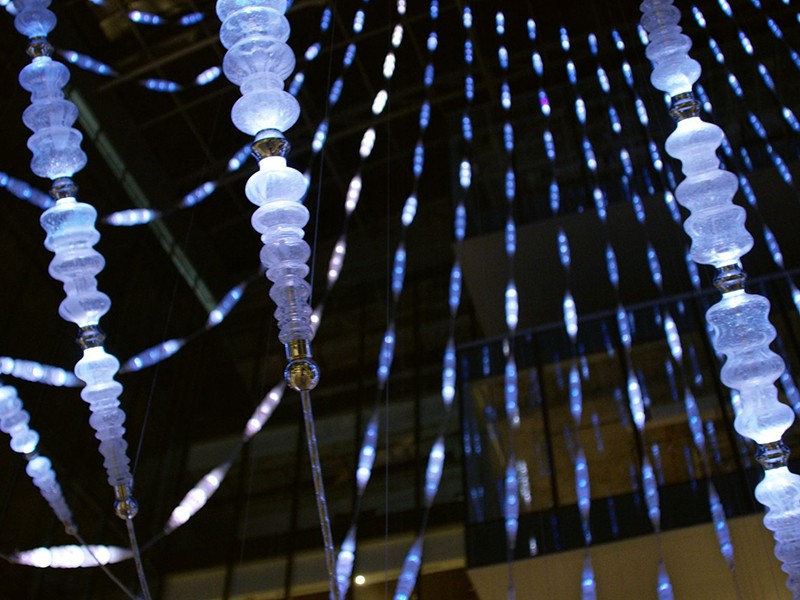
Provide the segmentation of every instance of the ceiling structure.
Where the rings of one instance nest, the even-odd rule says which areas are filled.
[[[50,38],[58,49],[73,49],[109,64],[119,75],[108,78],[73,68],[68,95],[79,106],[89,166],[76,177],[81,198],[96,206],[101,216],[131,208],[152,208],[166,213],[153,224],[132,228],[100,226],[106,267],[98,279],[114,305],[101,324],[108,336],[107,347],[123,360],[168,339],[186,337],[186,344],[175,356],[154,367],[120,376],[141,514],[135,519],[142,541],[155,540],[144,557],[156,594],[166,592],[170,574],[222,567],[226,598],[237,592],[233,566],[317,549],[320,543],[297,398],[288,394],[262,433],[241,452],[220,492],[190,524],[163,539],[159,535],[172,508],[202,475],[237,450],[243,425],[266,393],[280,380],[284,361],[258,256],[260,246],[242,188],[255,163],[231,173],[228,160],[248,141],[230,124],[229,111],[239,92],[223,78],[203,87],[191,83],[200,71],[223,61],[213,3],[169,0],[146,2],[68,0],[52,7],[60,22]],[[371,491],[364,499],[359,534],[370,540],[417,531],[422,513],[421,484],[428,449],[442,427],[448,428],[447,459],[455,466],[462,460],[457,417],[446,420],[439,396],[442,355],[449,325],[448,278],[453,259],[453,212],[458,194],[464,83],[462,1],[440,2],[437,51],[425,49],[432,23],[425,3],[409,3],[407,15],[397,16],[394,2],[336,1],[329,31],[319,31],[325,2],[297,0],[288,13],[296,55],[319,41],[320,56],[298,61],[306,80],[298,94],[302,118],[287,135],[294,147],[289,162],[312,176],[307,203],[313,214],[307,239],[314,241],[314,303],[325,300],[324,318],[314,345],[323,376],[314,398],[323,463],[338,542],[348,527],[354,499],[354,472],[363,430],[374,405],[386,402],[390,435],[379,455]],[[473,0],[476,98],[472,104],[474,185],[468,200],[467,243],[463,257],[467,293],[455,324],[456,342],[467,344],[504,335],[502,291],[508,275],[501,237],[507,210],[502,190],[505,168],[495,12],[504,9],[516,148],[520,330],[560,323],[564,279],[555,238],[560,227],[569,233],[576,266],[571,284],[581,316],[612,310],[616,301],[601,260],[606,238],[616,247],[621,271],[620,302],[633,306],[692,292],[683,262],[684,240],[661,198],[646,197],[647,224],[641,227],[618,182],[621,172],[593,70],[599,61],[607,69],[639,186],[658,178],[620,66],[627,59],[640,85],[650,73],[636,31],[639,2],[592,3],[591,10],[536,1],[499,3]],[[48,275],[38,208],[5,194],[0,231],[2,298],[0,354],[71,368],[78,356],[73,327],[56,316],[63,291]],[[15,381],[88,541],[125,545],[124,531],[113,512],[84,406],[75,390]],[[24,461],[9,451],[0,457],[0,552],[70,542],[24,475]],[[391,259],[401,235],[400,214],[409,192],[420,105],[426,97],[431,104],[417,219],[407,233],[408,273],[397,316],[397,344],[388,395],[376,391],[377,358],[389,315]],[[31,174],[20,116],[30,99],[14,82],[26,59],[24,41],[4,14],[0,38],[6,91],[0,99],[0,171],[44,188]],[[100,573],[41,571],[1,565],[10,598],[108,598],[117,592]],[[790,271],[799,265],[796,192],[773,189],[774,177],[757,170],[751,177]],[[554,173],[541,142],[543,126],[525,21],[535,17],[552,111],[548,124],[557,143],[561,209],[552,215],[547,194]],[[568,56],[575,61],[599,165],[595,179],[608,190],[609,227],[597,220],[565,66]],[[756,141],[721,71],[709,69],[703,82],[733,144],[751,147]],[[798,81],[785,49],[766,32],[762,13],[747,5],[738,9],[775,73],[791,74],[778,82],[782,98],[799,98]],[[447,471],[430,522],[432,529],[459,524],[465,519],[463,477],[458,466]],[[672,127],[660,96],[653,90],[641,95],[650,116],[650,133],[660,146]],[[241,301],[219,326],[206,330],[207,313],[233,286],[249,282]],[[702,4],[714,34],[725,50],[735,51],[736,30],[710,1]],[[345,229],[348,252],[341,277],[331,293],[324,292],[328,257]],[[341,100],[332,108],[325,102],[349,43],[357,44],[357,59],[345,74]],[[397,22],[406,27],[394,77],[387,83],[381,69]],[[764,0],[764,6],[786,30],[788,44],[800,38],[791,7]],[[651,285],[645,250],[648,239],[658,251],[665,272],[663,292]],[[218,183],[212,196],[190,209],[173,210],[183,196],[209,180]],[[774,144],[797,161],[797,137],[767,116],[765,126],[782,134]],[[363,193],[352,218],[345,223],[344,200],[355,172],[361,174]],[[746,263],[753,274],[777,271],[761,240]],[[171,18],[163,27],[132,23],[128,12],[137,9]],[[138,83],[147,77],[180,82],[185,90],[161,94]],[[326,115],[331,125],[323,152],[312,152],[313,133]],[[358,157],[363,132],[372,125],[378,139],[368,160]],[[384,86],[390,91],[388,108],[378,117],[371,112],[372,98]],[[180,27],[174,19],[199,10],[207,17],[192,27]],[[422,82],[429,55],[437,76],[429,91]],[[365,11],[364,31],[355,36],[351,26],[357,9]],[[571,55],[563,51],[558,28],[564,26],[572,39]],[[600,57],[591,54],[585,40],[594,31],[599,39]],[[772,106],[774,99],[763,93],[750,96],[753,106]],[[685,28],[693,35],[707,35],[690,22],[688,5],[683,7]],[[613,46],[612,27],[627,41],[624,54]],[[282,578],[298,576],[291,560],[281,563]],[[697,43],[698,60],[711,65],[711,51]],[[757,89],[759,81],[739,75],[742,85]],[[132,569],[119,568],[120,577],[133,584]]]

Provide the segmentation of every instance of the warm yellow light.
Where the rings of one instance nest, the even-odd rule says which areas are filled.
[[[358,585],[362,585],[364,584],[366,580],[364,576],[362,575],[357,575],[354,579],[355,584]]]

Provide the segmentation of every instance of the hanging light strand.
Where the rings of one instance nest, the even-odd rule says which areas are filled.
[[[800,595],[800,559],[796,549],[800,543],[798,520],[794,499],[800,489],[800,478],[788,470],[788,449],[781,440],[782,433],[790,427],[794,417],[792,410],[778,401],[775,383],[784,369],[783,361],[768,348],[776,333],[768,319],[769,304],[766,298],[745,292],[745,278],[739,260],[753,246],[752,238],[744,227],[744,210],[731,202],[737,187],[737,176],[720,169],[715,153],[723,137],[720,129],[699,119],[699,105],[692,93],[692,87],[700,74],[701,66],[687,55],[692,42],[680,32],[680,11],[668,0],[644,0],[642,22],[649,36],[647,54],[653,65],[651,81],[655,87],[668,93],[672,100],[671,114],[677,122],[676,129],[667,139],[666,151],[680,161],[686,177],[676,191],[677,200],[693,213],[684,225],[692,240],[692,255],[695,261],[714,266],[717,270],[715,285],[722,294],[721,300],[707,311],[706,317],[714,331],[711,343],[728,358],[720,373],[723,383],[740,393],[742,408],[734,422],[736,431],[760,444],[756,457],[765,469],[765,477],[756,487],[756,498],[769,509],[764,524],[775,533],[776,553],[788,575],[787,585],[795,596]],[[719,224],[712,231],[706,228],[711,222]]]

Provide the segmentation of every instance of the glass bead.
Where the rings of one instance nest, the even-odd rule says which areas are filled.
[[[235,11],[252,6],[257,6],[269,8],[279,13],[284,14],[287,9],[287,0],[219,0],[216,5],[216,10],[219,20],[223,21],[231,15]]]
[[[239,130],[253,136],[259,132],[268,129],[286,131],[298,120],[300,110],[298,102],[292,95],[280,89],[261,89],[253,92],[246,92],[234,105],[231,112],[232,121]]]
[[[290,27],[286,17],[272,8],[260,6],[255,6],[251,4],[233,12],[223,21],[220,30],[220,41],[226,49],[232,48],[238,42],[249,37],[260,36],[269,37],[281,42],[287,42],[290,32]]]
[[[225,55],[223,61],[223,69],[226,76],[231,82],[240,85],[249,77],[256,74],[268,72],[273,74],[282,79],[287,78],[294,70],[296,62],[294,54],[288,45],[267,36],[249,36],[233,45]]]

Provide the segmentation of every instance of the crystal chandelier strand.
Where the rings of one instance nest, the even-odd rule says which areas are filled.
[[[645,52],[653,64],[651,80],[655,87],[668,93],[672,99],[671,113],[677,122],[676,129],[667,139],[666,152],[681,161],[685,178],[676,191],[677,200],[692,212],[684,226],[692,241],[692,257],[697,262],[714,266],[717,270],[715,285],[722,294],[721,300],[707,311],[706,317],[713,329],[712,345],[728,357],[721,371],[721,381],[741,395],[741,410],[733,423],[736,431],[760,444],[756,457],[765,469],[765,477],[756,487],[756,498],[769,509],[763,523],[774,533],[776,541],[775,553],[788,576],[787,585],[795,598],[800,598],[800,509],[795,501],[800,491],[800,478],[788,470],[788,449],[780,438],[795,420],[792,410],[778,400],[775,382],[784,370],[783,361],[768,348],[776,332],[768,319],[769,303],[766,298],[746,292],[739,260],[752,246],[752,238],[744,227],[744,210],[731,202],[737,187],[736,176],[720,169],[715,152],[724,136],[719,128],[699,119],[699,106],[692,94],[692,87],[700,74],[700,65],[687,56],[692,43],[679,27],[680,11],[668,0],[646,0],[641,4],[642,22],[650,41]]]
[[[304,239],[303,227],[308,223],[309,211],[302,203],[308,183],[301,173],[287,165],[289,145],[283,133],[297,121],[300,110],[297,100],[283,89],[284,81],[295,68],[295,56],[286,42],[290,33],[290,26],[285,16],[286,0],[271,0],[267,2],[242,2],[235,0],[218,0],[216,7],[221,22],[220,41],[227,50],[222,64],[226,77],[239,86],[242,94],[231,110],[232,123],[241,131],[256,138],[251,148],[259,163],[259,171],[249,178],[245,188],[246,197],[258,207],[252,218],[253,227],[261,236],[263,247],[261,257],[268,278],[273,284],[269,294],[277,306],[275,313],[279,329],[279,339],[285,346],[288,363],[285,372],[286,385],[301,393],[306,433],[332,600],[338,600],[331,528],[311,407],[310,391],[318,384],[319,370],[312,358],[311,343],[314,333],[311,321],[311,287],[306,279],[311,249]]]
[[[64,97],[63,88],[70,77],[66,66],[52,60],[53,48],[46,37],[56,25],[56,17],[48,8],[50,0],[20,0],[15,21],[16,30],[30,39],[28,53],[32,61],[21,70],[19,80],[22,87],[31,93],[31,105],[23,112],[23,122],[33,133],[27,143],[33,155],[31,166],[34,173],[53,182],[50,192],[57,203],[44,212],[40,221],[47,234],[44,246],[55,254],[49,269],[51,276],[63,282],[66,296],[59,309],[59,315],[79,326],[78,342],[84,354],[75,367],[75,374],[86,383],[80,395],[91,407],[90,425],[95,429],[109,484],[115,489],[115,514],[127,522],[132,547],[137,554],[132,521],[138,510],[138,505],[132,494],[133,482],[124,434],[125,414],[118,401],[123,387],[113,379],[119,367],[118,360],[103,349],[104,336],[99,327],[99,320],[110,308],[109,297],[97,290],[96,276],[104,266],[105,260],[93,247],[101,237],[95,228],[96,211],[92,206],[76,200],[77,188],[71,178],[86,165],[86,156],[80,146],[82,135],[72,126],[78,118],[78,109]],[[137,571],[144,597],[149,600],[150,594],[145,575],[137,555]]]
[[[70,76],[66,67],[52,60],[52,48],[46,37],[55,25],[55,15],[47,9],[50,0],[26,0],[14,22],[19,32],[31,39],[28,51],[33,60],[20,72],[20,83],[31,95],[32,102],[23,115],[24,122],[34,132],[27,143],[33,154],[31,166],[35,174],[53,180],[52,194],[58,202],[42,214],[41,222],[48,235],[44,245],[56,254],[50,266],[50,275],[63,282],[67,297],[61,304],[59,312],[64,319],[74,322],[80,328],[79,343],[85,352],[74,372],[87,384],[80,394],[94,412],[90,422],[95,429],[105,461],[109,484],[114,487],[117,498],[117,514],[124,519],[131,519],[137,510],[131,494],[133,479],[131,474],[122,424],[125,418],[118,399],[123,387],[112,379],[118,367],[118,361],[102,349],[103,336],[98,327],[99,320],[111,305],[108,297],[97,289],[96,275],[104,267],[104,258],[92,248],[101,237],[94,227],[96,212],[92,206],[75,200],[77,189],[70,178],[86,164],[86,156],[80,148],[81,134],[72,127],[78,115],[76,107],[63,97],[62,89]]]

